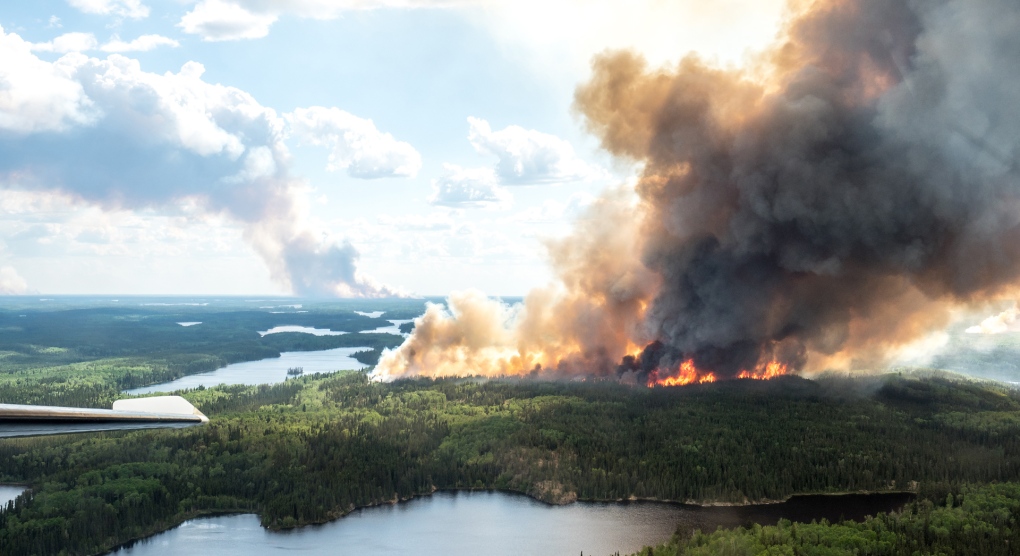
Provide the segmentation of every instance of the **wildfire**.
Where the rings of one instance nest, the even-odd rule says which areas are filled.
[[[650,376],[649,387],[660,386],[666,387],[677,386],[681,386],[696,383],[705,383],[714,382],[718,379],[712,372],[701,372],[695,366],[693,360],[689,359],[682,363],[676,375],[659,378],[657,371],[653,371]]]
[[[693,360],[689,359],[682,363],[678,371],[675,375],[660,378],[657,371],[650,372],[648,386],[653,387],[658,386],[667,387],[714,382],[718,380],[714,373],[702,371],[695,367]],[[788,374],[788,366],[775,360],[770,362],[752,371],[743,370],[735,377],[739,379],[767,380]]]
[[[787,374],[788,370],[787,365],[777,361],[772,361],[754,371],[742,370],[737,376],[738,379],[744,379],[767,380],[775,378]]]

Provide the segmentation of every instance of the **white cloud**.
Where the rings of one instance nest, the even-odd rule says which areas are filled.
[[[507,208],[513,199],[507,190],[499,185],[496,175],[490,168],[464,168],[450,164],[444,164],[444,170],[440,177],[432,181],[433,193],[428,199],[431,204],[456,208]]]
[[[330,151],[327,168],[332,171],[343,169],[352,177],[368,179],[386,177],[414,177],[421,167],[421,156],[410,144],[397,140],[388,133],[380,132],[371,120],[357,117],[337,108],[311,107],[298,109],[286,115],[290,133],[302,144],[328,147]]]
[[[244,237],[265,262],[274,280],[297,294],[374,296],[399,294],[357,271],[358,252],[349,241],[331,235],[309,215],[300,181],[290,175],[290,157],[284,141],[286,120],[241,89],[203,81],[204,66],[195,62],[185,63],[179,72],[159,74],[143,71],[138,61],[115,53],[103,61],[74,52],[48,63],[32,54],[31,45],[15,34],[0,33],[0,81],[6,88],[0,96],[0,189],[61,193],[103,210],[150,210],[189,201],[209,213],[223,215],[242,225]],[[368,136],[355,136],[353,172],[372,176],[384,166],[401,173],[403,167],[373,149],[380,144],[411,148],[376,130],[370,121],[348,115]],[[23,230],[22,241],[43,245],[62,231],[49,225]],[[121,236],[90,232],[74,239],[79,245],[105,245],[103,238]],[[328,113],[347,114],[335,109],[321,109]],[[416,171],[418,155],[412,150]]]
[[[498,159],[496,172],[503,184],[532,184],[576,181],[597,175],[597,171],[578,158],[569,142],[551,135],[513,125],[499,131],[493,131],[487,121],[469,116],[469,140],[478,152],[495,155]]]
[[[48,27],[53,28],[62,28],[61,19],[55,15],[51,15],[48,21]]]
[[[27,283],[12,266],[2,266],[0,269],[0,295],[22,295],[30,292]]]
[[[43,131],[60,131],[76,124],[83,124],[93,120],[94,114],[90,101],[85,97],[81,84],[71,77],[75,68],[63,58],[52,64],[39,59],[31,53],[32,44],[25,41],[15,34],[7,34],[0,28],[0,81],[4,85],[0,97],[0,131],[23,133]]]
[[[259,13],[247,10],[239,4],[225,0],[203,0],[184,15],[178,25],[185,33],[200,35],[204,41],[223,41],[260,38],[267,35],[270,27],[277,19],[277,15],[273,13]]]
[[[140,0],[68,0],[68,3],[82,12],[103,15],[111,15],[135,19],[139,19],[147,17],[150,12],[149,8],[142,4]]]
[[[180,46],[179,42],[170,38],[155,34],[146,34],[127,42],[121,40],[117,37],[112,38],[111,40],[101,46],[100,50],[111,53],[138,52],[150,51],[161,46],[167,46],[175,48]]]
[[[95,49],[98,43],[92,33],[72,32],[63,34],[49,41],[42,43],[35,43],[31,44],[31,50],[35,51],[60,53],[77,52],[81,52]]]

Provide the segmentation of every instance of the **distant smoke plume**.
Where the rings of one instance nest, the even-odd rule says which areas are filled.
[[[111,208],[167,208],[183,202],[195,203],[209,213],[224,214],[241,224],[255,251],[264,258],[275,280],[295,293],[307,295],[380,296],[397,293],[357,273],[358,252],[350,243],[332,238],[313,221],[305,204],[303,183],[290,173],[290,156],[286,141],[296,134],[300,141],[331,148],[330,165],[347,170],[352,177],[411,176],[420,165],[420,156],[411,146],[377,130],[372,122],[335,109],[312,107],[281,116],[240,89],[204,81],[202,64],[187,62],[178,73],[153,74],[142,70],[139,62],[116,54],[102,60],[72,52],[51,63],[34,56],[27,41],[0,29],[0,166],[0,188],[65,193],[80,201]]]
[[[636,191],[640,200],[629,214],[586,221],[574,238],[551,249],[565,289],[557,296],[530,295],[504,342],[524,360],[512,372],[526,372],[533,359],[552,369],[670,375],[708,370],[722,377],[763,376],[777,369],[816,369],[880,365],[893,349],[947,323],[952,308],[1015,293],[1020,273],[1020,60],[1020,5],[1011,0],[871,1],[794,2],[775,47],[744,69],[719,69],[690,55],[671,69],[649,69],[640,56],[628,52],[608,53],[595,60],[593,78],[577,90],[576,104],[591,130],[612,154],[645,163]],[[456,338],[426,336],[448,330],[426,326],[380,363],[380,376],[438,372],[436,345],[459,345]],[[614,239],[617,233],[634,239],[632,249],[571,250],[571,243],[592,235]],[[618,287],[622,276],[634,276],[638,288]],[[533,314],[552,315],[545,327],[535,327]]]

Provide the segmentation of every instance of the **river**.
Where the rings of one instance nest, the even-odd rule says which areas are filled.
[[[331,523],[282,532],[271,532],[261,528],[256,515],[248,514],[199,518],[114,552],[119,556],[189,555],[199,553],[233,556],[261,555],[294,552],[310,555],[361,554],[377,556],[426,556],[527,555],[531,556],[588,554],[598,556],[633,553],[644,546],[666,541],[680,525],[712,530],[719,526],[730,527],[750,523],[773,524],[783,517],[807,522],[813,519],[862,519],[866,515],[897,509],[912,498],[909,494],[823,496],[798,496],[785,503],[736,507],[703,507],[651,502],[607,503],[582,502],[564,506],[550,506],[521,495],[490,491],[442,492],[406,502],[363,509]]]

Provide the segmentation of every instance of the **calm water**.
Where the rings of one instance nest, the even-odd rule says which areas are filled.
[[[399,329],[400,325],[413,321],[415,319],[387,319],[391,324],[390,326],[380,327],[375,329],[362,331],[362,333],[387,333],[389,334],[407,336],[407,334],[402,334]]]
[[[0,485],[0,512],[4,509],[9,502],[13,500],[27,489],[23,486],[17,486]]]
[[[860,519],[875,512],[895,510],[912,497],[908,495],[799,496],[784,504],[728,508],[709,508],[645,502],[625,503],[582,503],[553,507],[520,495],[482,491],[478,492],[438,493],[403,503],[363,509],[331,523],[285,532],[269,532],[260,527],[258,517],[250,514],[200,518],[115,552],[118,556],[189,555],[199,553],[240,556],[298,552],[309,555],[335,555],[339,554],[421,556],[527,555],[531,556],[588,554],[598,556],[632,553],[644,546],[667,540],[680,524],[714,530],[717,525],[732,526],[755,522],[772,525],[783,517],[808,521],[825,517],[833,521],[843,517]],[[813,515],[803,517],[805,510]]]
[[[302,367],[305,374],[329,372],[340,370],[360,369],[366,366],[349,356],[355,352],[371,349],[366,347],[351,347],[327,350],[299,352],[283,352],[280,357],[232,364],[214,371],[186,376],[170,382],[123,391],[134,395],[155,392],[169,392],[182,389],[196,388],[200,386],[210,387],[222,384],[244,384],[251,385],[283,382],[287,377],[287,369],[293,367]]]
[[[264,331],[259,331],[260,336],[265,336],[269,334],[288,332],[304,333],[319,336],[331,336],[347,334],[347,332],[339,331],[334,331],[330,329],[322,329],[318,328],[294,325],[285,325],[283,326],[277,326]]]

